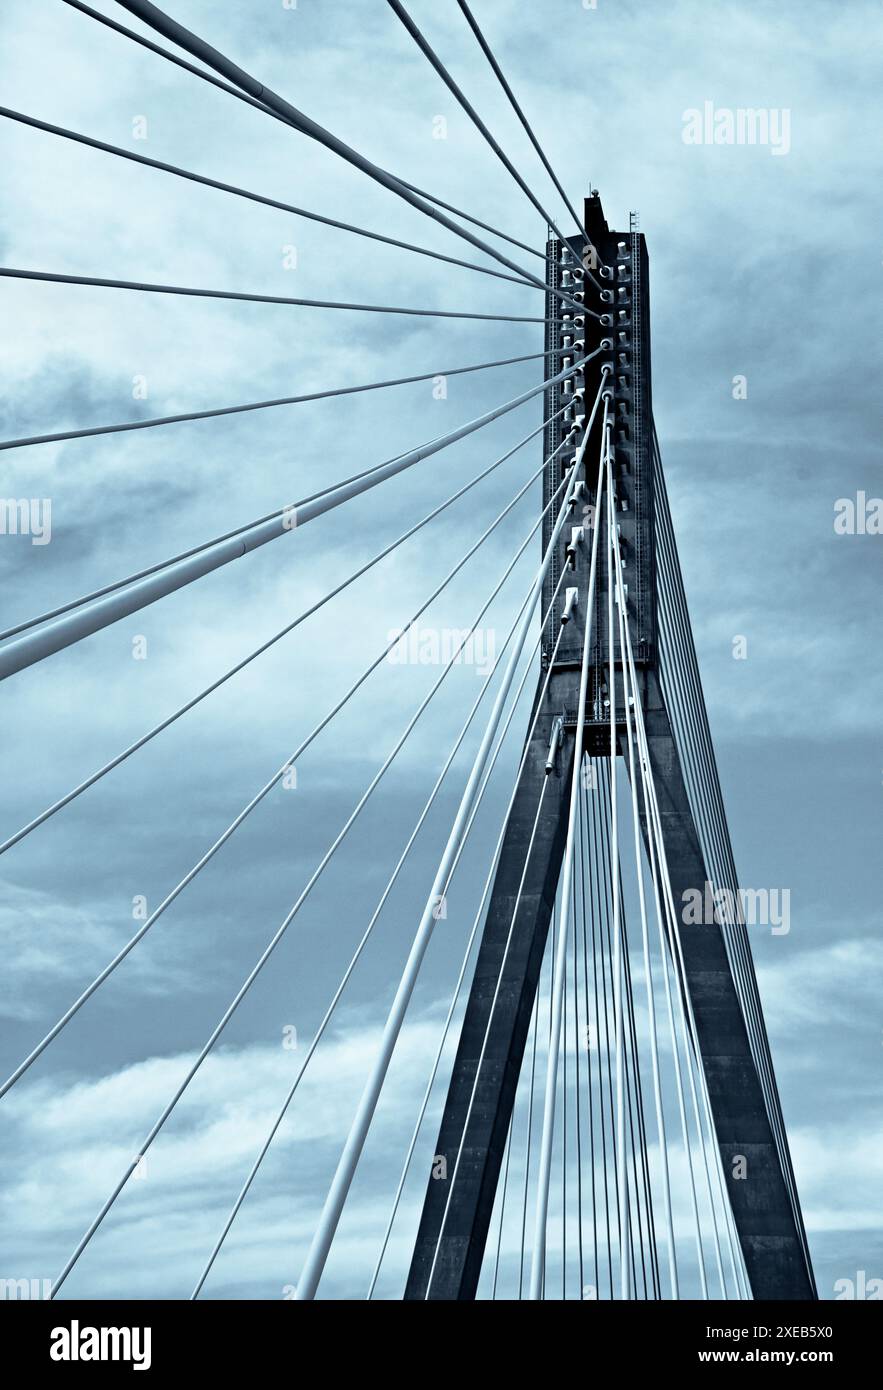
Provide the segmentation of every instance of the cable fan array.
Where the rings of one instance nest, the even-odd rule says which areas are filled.
[[[392,649],[478,556],[506,537],[506,562],[467,619],[452,653],[389,745],[313,868],[187,1066],[58,1272],[51,1295],[58,1296],[350,835],[484,619],[502,599],[513,610],[486,681],[468,706],[388,875],[286,1092],[256,1135],[250,1170],[226,1202],[212,1248],[198,1255],[190,1297],[208,1290],[233,1228],[248,1219],[248,1197],[318,1050],[340,1020],[340,1004],[405,871],[421,853],[422,905],[405,949],[385,963],[386,1016],[353,1113],[341,1115],[341,1141],[298,1273],[297,1298],[312,1299],[319,1291],[439,917],[455,883],[471,909],[462,952],[444,944],[452,985],[413,1123],[392,1166],[370,1267],[348,1297],[401,1297],[403,1273],[392,1256],[400,1232],[413,1239],[416,1206],[433,1157],[429,1146],[518,782],[537,720],[550,709],[550,679],[566,626],[578,604],[585,621],[563,869],[506,1146],[480,1289],[486,1298],[585,1299],[749,1298],[751,1293],[721,1163],[689,992],[642,705],[642,685],[630,635],[617,534],[610,366],[601,367],[601,388],[574,419],[575,381],[600,352],[574,349],[562,371],[550,370],[551,351],[515,353],[499,360],[181,413],[36,433],[0,441],[4,451],[140,431],[400,388],[434,379],[542,362],[544,380],[440,435],[155,563],[6,626],[0,634],[0,680],[14,676],[268,544],[288,537],[457,444],[562,385],[567,403],[382,545],[319,598],[1,840],[4,856],[89,792],[491,478],[562,415],[564,437],[435,583],[409,598],[409,616],[239,806],[135,932],[70,1002],[0,1085],[0,1098],[21,1083],[80,1013],[250,817],[387,662]],[[186,58],[77,0],[62,0],[69,8],[323,148],[493,263],[468,261],[140,154],[6,107],[0,115],[24,129],[416,256],[544,293],[571,312],[605,324],[610,294],[586,265],[577,241],[566,238],[399,0],[387,4],[538,215],[574,258],[564,284],[546,284],[544,253],[375,164],[147,0],[119,0],[123,7]],[[658,451],[654,443],[663,673],[707,858],[718,884],[737,885]],[[332,301],[0,267],[4,280],[318,310],[530,325],[547,323],[547,317]],[[798,1218],[799,1212],[744,922],[726,922],[727,945]],[[466,1],[457,0],[460,11],[570,216],[580,221]],[[586,592],[566,589],[572,570],[555,566],[588,498],[594,514],[571,543],[589,564]],[[444,844],[426,846],[427,827],[446,795],[457,803]],[[461,1144],[446,1173],[444,1234],[467,1160]],[[518,530],[518,507],[546,482],[548,501],[528,527]],[[583,753],[585,728],[609,716],[609,749]],[[481,849],[488,872],[472,886],[465,856]],[[524,560],[542,529],[541,561],[524,584]],[[538,695],[531,688],[542,647],[552,651]],[[511,750],[527,708],[532,722],[519,759]],[[528,859],[551,782],[539,787]],[[511,793],[488,831],[501,783]],[[543,274],[524,265],[522,252],[544,261]],[[598,458],[586,456],[601,427]],[[525,878],[511,908],[514,926]]]

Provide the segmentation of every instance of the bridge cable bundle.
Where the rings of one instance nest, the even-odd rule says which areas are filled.
[[[147,0],[118,0],[127,12],[187,58],[78,0],[62,0],[70,9],[314,143],[493,263],[474,262],[143,155],[3,106],[0,117],[30,131],[452,268],[545,294],[543,315],[300,298],[0,266],[3,282],[122,290],[139,295],[474,323],[544,324],[546,342],[474,364],[146,418],[43,431],[0,440],[0,450],[33,449],[406,388],[442,376],[487,381],[486,373],[531,363],[542,380],[434,437],[255,518],[6,626],[0,634],[0,680],[12,678],[281,538],[297,546],[301,529],[405,475],[463,441],[490,455],[485,430],[542,398],[541,422],[375,550],[195,692],[0,839],[4,857],[316,616],[326,623],[333,601],[390,558],[440,533],[437,525],[542,434],[542,465],[506,486],[506,503],[422,596],[408,595],[404,621],[301,734],[294,748],[222,827],[134,933],[79,992],[0,1085],[0,1100],[72,1038],[65,1030],[262,804],[381,672],[433,605],[484,562],[494,576],[430,685],[403,722],[251,966],[59,1270],[50,1296],[61,1293],[245,999],[371,805],[392,766],[412,752],[424,714],[456,699],[450,677],[486,617],[506,610],[503,636],[480,688],[433,763],[433,780],[360,929],[287,1090],[254,1137],[252,1166],[220,1204],[215,1242],[186,1272],[191,1300],[203,1296],[232,1257],[230,1231],[246,1227],[254,1184],[285,1123],[296,1126],[305,1075],[343,1017],[342,1002],[408,872],[420,874],[419,910],[384,963],[383,1020],[352,1111],[340,1105],[333,1157],[291,1276],[300,1302],[318,1296],[413,1010],[431,944],[449,974],[418,1099],[391,1159],[369,1262],[352,1276],[346,1297],[445,1298],[457,1277],[489,1299],[751,1299],[751,1263],[727,1166],[687,948],[650,704],[645,652],[635,637],[623,564],[619,383],[628,379],[622,268],[591,263],[594,247],[468,3],[457,7],[578,232],[565,235],[402,3],[386,3],[556,241],[556,259],[379,166]],[[659,679],[708,876],[735,906],[711,927],[720,934],[810,1281],[811,1266],[743,911],[656,434],[650,440]],[[536,884],[536,867],[555,835],[561,873]],[[475,1145],[494,1072],[493,1143]],[[542,490],[543,506],[516,536],[518,509]],[[463,1243],[478,1248],[470,1275],[451,1274]],[[444,1185],[428,1191],[418,1228],[416,1203],[438,1161]],[[449,908],[464,927],[463,940],[436,931]],[[441,1134],[456,1135],[442,1152],[430,1148],[444,1090]],[[470,1203],[480,1212],[481,1241],[463,1236]],[[415,1250],[405,1284],[394,1252],[403,1243]],[[561,700],[558,674],[569,669],[576,705]],[[524,965],[524,922],[542,911]],[[542,274],[522,265],[523,254],[543,260]],[[541,553],[524,577],[531,544]],[[429,841],[443,817],[443,843]]]

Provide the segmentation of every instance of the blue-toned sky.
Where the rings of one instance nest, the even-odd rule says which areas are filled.
[[[738,868],[744,884],[791,890],[791,932],[752,938],[765,1011],[821,1295],[833,1297],[835,1280],[883,1277],[879,864],[882,784],[881,536],[834,533],[837,499],[883,495],[880,446],[880,5],[873,0],[739,0],[475,0],[474,9],[575,203],[595,184],[616,226],[637,208],[651,255],[655,411]],[[3,1103],[2,1277],[54,1276],[438,672],[384,664],[298,764],[297,789],[276,789]],[[132,933],[134,898],[154,908],[541,463],[536,442],[253,666],[0,861],[4,1075]],[[446,400],[429,383],[256,414],[1,453],[3,498],[52,498],[52,543],[0,536],[3,627],[170,555],[438,435],[539,381],[536,362],[449,380]],[[540,326],[375,316],[1,281],[2,437],[234,404],[540,351]],[[478,687],[475,670],[461,667],[429,710],[150,1154],[146,1180],[131,1184],[67,1285],[72,1295],[187,1295],[300,1057],[280,1045],[286,1025],[310,1038]],[[374,492],[3,684],[3,838],[272,633],[538,424],[538,400]],[[0,262],[8,266],[285,295],[519,314],[543,313],[539,293],[349,236],[1,121]],[[52,0],[6,0],[0,22],[3,103],[118,145],[472,261],[481,256],[307,139]],[[381,0],[170,0],[174,15],[370,158],[539,248],[546,229]],[[456,802],[456,775],[436,808],[206,1290],[214,1296],[276,1298],[296,1277]],[[322,1292],[363,1297],[505,796],[500,779],[477,823],[444,931],[436,934]],[[408,6],[514,159],[558,214],[560,206],[452,0]],[[466,627],[537,515],[534,489],[430,611],[436,626]],[[685,144],[684,112],[705,105],[790,113],[786,146]],[[501,642],[537,564],[534,543],[492,613]],[[397,1225],[382,1293],[397,1294],[411,1226]],[[733,660],[734,637],[747,639],[747,660]]]

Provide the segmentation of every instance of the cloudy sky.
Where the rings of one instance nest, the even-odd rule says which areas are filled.
[[[880,496],[880,297],[879,4],[703,0],[475,0],[474,9],[575,203],[595,185],[615,226],[637,209],[650,246],[655,411],[738,868],[744,883],[791,889],[791,933],[754,935],[754,953],[820,1291],[831,1298],[835,1279],[883,1276],[879,872],[883,658],[878,638],[881,536],[834,533],[837,499]],[[298,765],[297,789],[276,788],[4,1102],[3,1277],[55,1275],[438,672],[384,663]],[[0,861],[4,1076],[131,934],[136,898],[152,911],[540,465],[535,441],[454,508]],[[52,498],[52,543],[0,536],[4,628],[398,454],[537,384],[539,362],[449,379],[445,400],[428,382],[350,398],[2,453],[4,498]],[[228,405],[540,352],[539,325],[423,319],[153,296],[3,279],[2,438]],[[299,1061],[282,1030],[311,1037],[481,682],[462,666],[429,709],[150,1155],[146,1181],[131,1184],[66,1286],[71,1294],[186,1296]],[[539,399],[370,494],[5,683],[3,837],[10,834],[300,612],[538,424]],[[505,314],[542,314],[540,295],[181,181],[3,120],[0,260],[5,266],[271,294]],[[3,103],[36,117],[322,213],[474,261],[483,257],[307,139],[53,0],[7,0],[0,20]],[[536,247],[546,229],[381,0],[170,0],[174,15],[369,158]],[[295,1281],[454,809],[475,737],[455,767],[205,1292],[211,1296],[273,1298]],[[506,756],[460,870],[462,898],[433,944],[322,1292],[363,1297],[504,802]],[[454,3],[414,0],[409,8],[532,184],[562,211]],[[436,626],[471,622],[538,514],[533,487],[430,611]],[[705,106],[789,112],[789,147],[685,144],[684,113]],[[531,544],[488,618],[501,642],[528,587],[538,548]],[[398,1293],[420,1193],[416,1184],[390,1247],[386,1296]],[[118,5],[96,0],[103,12],[136,25]],[[733,660],[734,637],[747,639],[747,660]]]

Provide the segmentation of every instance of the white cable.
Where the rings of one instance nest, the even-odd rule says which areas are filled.
[[[383,661],[406,633],[502,521],[546,467],[544,463],[420,606],[399,634],[395,636],[362,673],[341,698],[239,813],[199,860],[169,893],[117,954],[82,993],[23,1061],[0,1087],[0,1099],[13,1086],[95,992],[122,962],[159,918],[210,861],[249,815],[264,799]]]
[[[547,420],[527,434],[506,452],[361,565],[315,602],[196,694],[69,791],[0,844],[0,856],[6,852],[175,722],[283,638],[288,635],[344,590],[413,536],[498,468],[547,427]],[[566,404],[549,419],[553,421],[567,409]],[[566,443],[566,439],[555,450],[556,455]],[[546,460],[547,466],[555,454]]]
[[[663,897],[666,910],[669,953],[675,977],[675,986],[694,1121],[699,1138],[706,1184],[706,1193],[711,1211],[713,1228],[713,1244],[718,1275],[724,1297],[727,1297],[720,1243],[711,1185],[707,1153],[692,1061],[692,1046],[691,1033],[695,1037],[695,1025],[686,977],[671,884],[669,876],[654,781],[651,773],[650,784],[651,811],[657,837],[664,892]],[[703,1088],[703,1098],[707,1103],[707,1095]]]
[[[549,666],[544,687],[537,705],[511,795],[502,822],[494,852],[469,937],[427,1086],[423,1098],[402,1170],[381,1247],[367,1295],[367,1301],[372,1298],[410,1167],[411,1162],[442,1056],[447,1036],[468,966],[473,946],[493,882],[520,776],[535,725],[543,704],[554,659],[563,631],[561,626]],[[476,811],[481,801],[519,703],[520,697],[531,668],[528,663],[506,719],[476,802]],[[564,570],[549,608],[550,613],[562,582],[568,573]],[[474,813],[464,833],[464,845],[474,818]],[[544,633],[541,629],[533,654],[538,650]],[[453,877],[456,867],[455,861],[449,879]]]
[[[720,1154],[714,1135],[710,1101],[686,977],[682,946],[678,930],[672,891],[666,863],[664,870],[669,921],[668,933],[673,967],[679,984],[678,991],[686,1060],[695,1124],[699,1138],[705,1176],[706,1194],[712,1218],[713,1239],[718,1277],[724,1299],[729,1297],[724,1273],[716,1206],[712,1186],[706,1130],[707,1126],[713,1158],[710,1163],[718,1173],[718,1185],[720,1186]],[[729,1221],[726,1228],[733,1279],[738,1293],[738,1283]],[[696,1079],[697,1074],[702,1102],[701,1110],[697,1097]],[[683,997],[687,999],[687,1011],[684,1010]],[[658,804],[653,813],[658,819]],[[729,1206],[729,1199],[725,1197],[725,1207]]]
[[[525,643],[534,605],[540,597],[548,568],[570,510],[569,503],[576,490],[577,479],[589,431],[588,425],[569,479],[567,491],[531,593],[531,602],[523,620],[492,711],[420,921],[416,935],[385,1026],[378,1055],[372,1067],[319,1221],[298,1286],[297,1299],[312,1299],[315,1295],[376,1107],[417,978],[437,917],[444,885],[479,785]]]
[[[545,700],[564,626],[562,619],[542,688],[538,699],[501,827],[469,938],[463,962],[442,1034],[429,1082],[426,1089],[403,1167],[368,1296],[371,1298],[389,1238],[439,1065],[447,1035],[465,975],[473,944],[493,882],[522,771],[526,762],[532,737]],[[530,668],[528,663],[510,708],[461,843],[462,850],[517,708]],[[563,569],[549,606],[551,611],[568,571]],[[456,870],[460,855],[459,850],[448,879],[449,884]],[[449,1189],[449,1195],[456,1177],[459,1149]],[[538,651],[544,633],[541,629],[533,654]]]
[[[627,1301],[631,1294],[630,1241],[630,1209],[625,1147],[624,1032],[622,993],[623,979],[621,908],[619,886],[616,705],[614,630],[614,571],[619,574],[619,557],[612,494],[609,435],[605,429],[605,459],[607,475],[608,591],[608,691],[610,715],[610,762],[611,820],[610,865],[613,905],[613,986],[615,1045],[617,1163],[616,1181],[620,1214],[620,1298]]]
[[[700,1219],[696,1192],[679,1050],[667,963],[667,952],[663,924],[663,911],[660,889],[660,876],[657,866],[657,835],[650,802],[650,794],[653,784],[641,702],[635,701],[635,724],[638,741],[639,760],[653,891],[667,1014],[675,1076],[681,1132],[688,1168],[699,1274],[703,1300],[709,1297],[706,1277]],[[626,625],[627,652],[633,689],[637,685],[629,632]]]
[[[527,600],[525,600],[518,612],[500,651],[450,751],[372,915],[309,1047],[303,1062],[215,1244],[191,1296],[191,1301],[197,1298],[293,1098],[303,1076],[350,978],[424,822],[482,701],[489,688],[498,665],[515,632]],[[559,487],[543,514],[550,508],[559,492]],[[536,524],[527,539],[535,533]]]
[[[188,557],[166,563],[156,572],[131,584],[123,579],[111,594],[74,610],[0,647],[0,680],[17,672],[114,623],[274,539],[283,537],[314,519],[458,441],[563,380],[570,372],[581,369],[590,358],[585,358],[527,392],[439,438],[395,458],[298,503],[283,507],[266,519],[246,526],[227,539],[206,543]]]
[[[530,1284],[530,1300],[542,1300],[545,1263],[545,1248],[555,1111],[558,1058],[560,1047],[564,972],[566,968],[570,888],[574,849],[577,797],[579,792],[588,687],[600,527],[598,515],[604,480],[604,446],[602,442],[595,496],[596,504],[595,526],[593,532],[589,579],[585,607],[585,632],[582,655],[573,766],[570,791],[567,834],[561,880],[560,926],[556,948],[552,996],[551,1034],[547,1061],[542,1132]],[[601,441],[606,439],[608,403],[605,398]],[[602,389],[606,382],[606,371],[602,376]]]
[[[409,722],[395,746],[365,791],[342,829],[322,859],[296,902],[270,941],[210,1035],[184,1079],[139,1148],[136,1155],[73,1252],[53,1286],[53,1299],[137,1166],[162,1128],[181,1096],[273,952],[311,890],[409,735],[414,726],[452,667],[456,652]],[[533,526],[476,620],[476,625],[511,572],[542,520],[542,514]],[[492,525],[487,534],[514,505],[514,499]],[[531,478],[522,490],[522,495],[533,480]]]
[[[444,1210],[431,1266],[428,1275],[424,1299],[428,1301],[440,1252],[450,1206],[452,1192],[458,1176],[465,1138],[470,1120],[482,1070],[494,1012],[499,993],[503,970],[508,958],[508,950],[531,856],[549,779],[544,777],[542,784],[511,918],[507,940],[484,1033],[481,1050],[475,1071],[470,1097],[451,1180],[448,1187]]]
[[[641,697],[639,691],[630,681],[630,670],[627,662],[623,662],[624,698],[636,871],[638,886],[642,936],[642,948],[646,987],[652,1074],[663,1186],[663,1201],[667,1235],[669,1273],[673,1300],[679,1300],[679,1287],[671,1196],[670,1176],[659,1063],[655,997],[651,964],[637,791],[637,774],[635,764],[631,712],[629,701],[630,695],[636,706]],[[627,651],[624,633],[627,617],[623,592],[619,608],[620,652]],[[618,585],[622,585],[621,574],[617,571]]]

